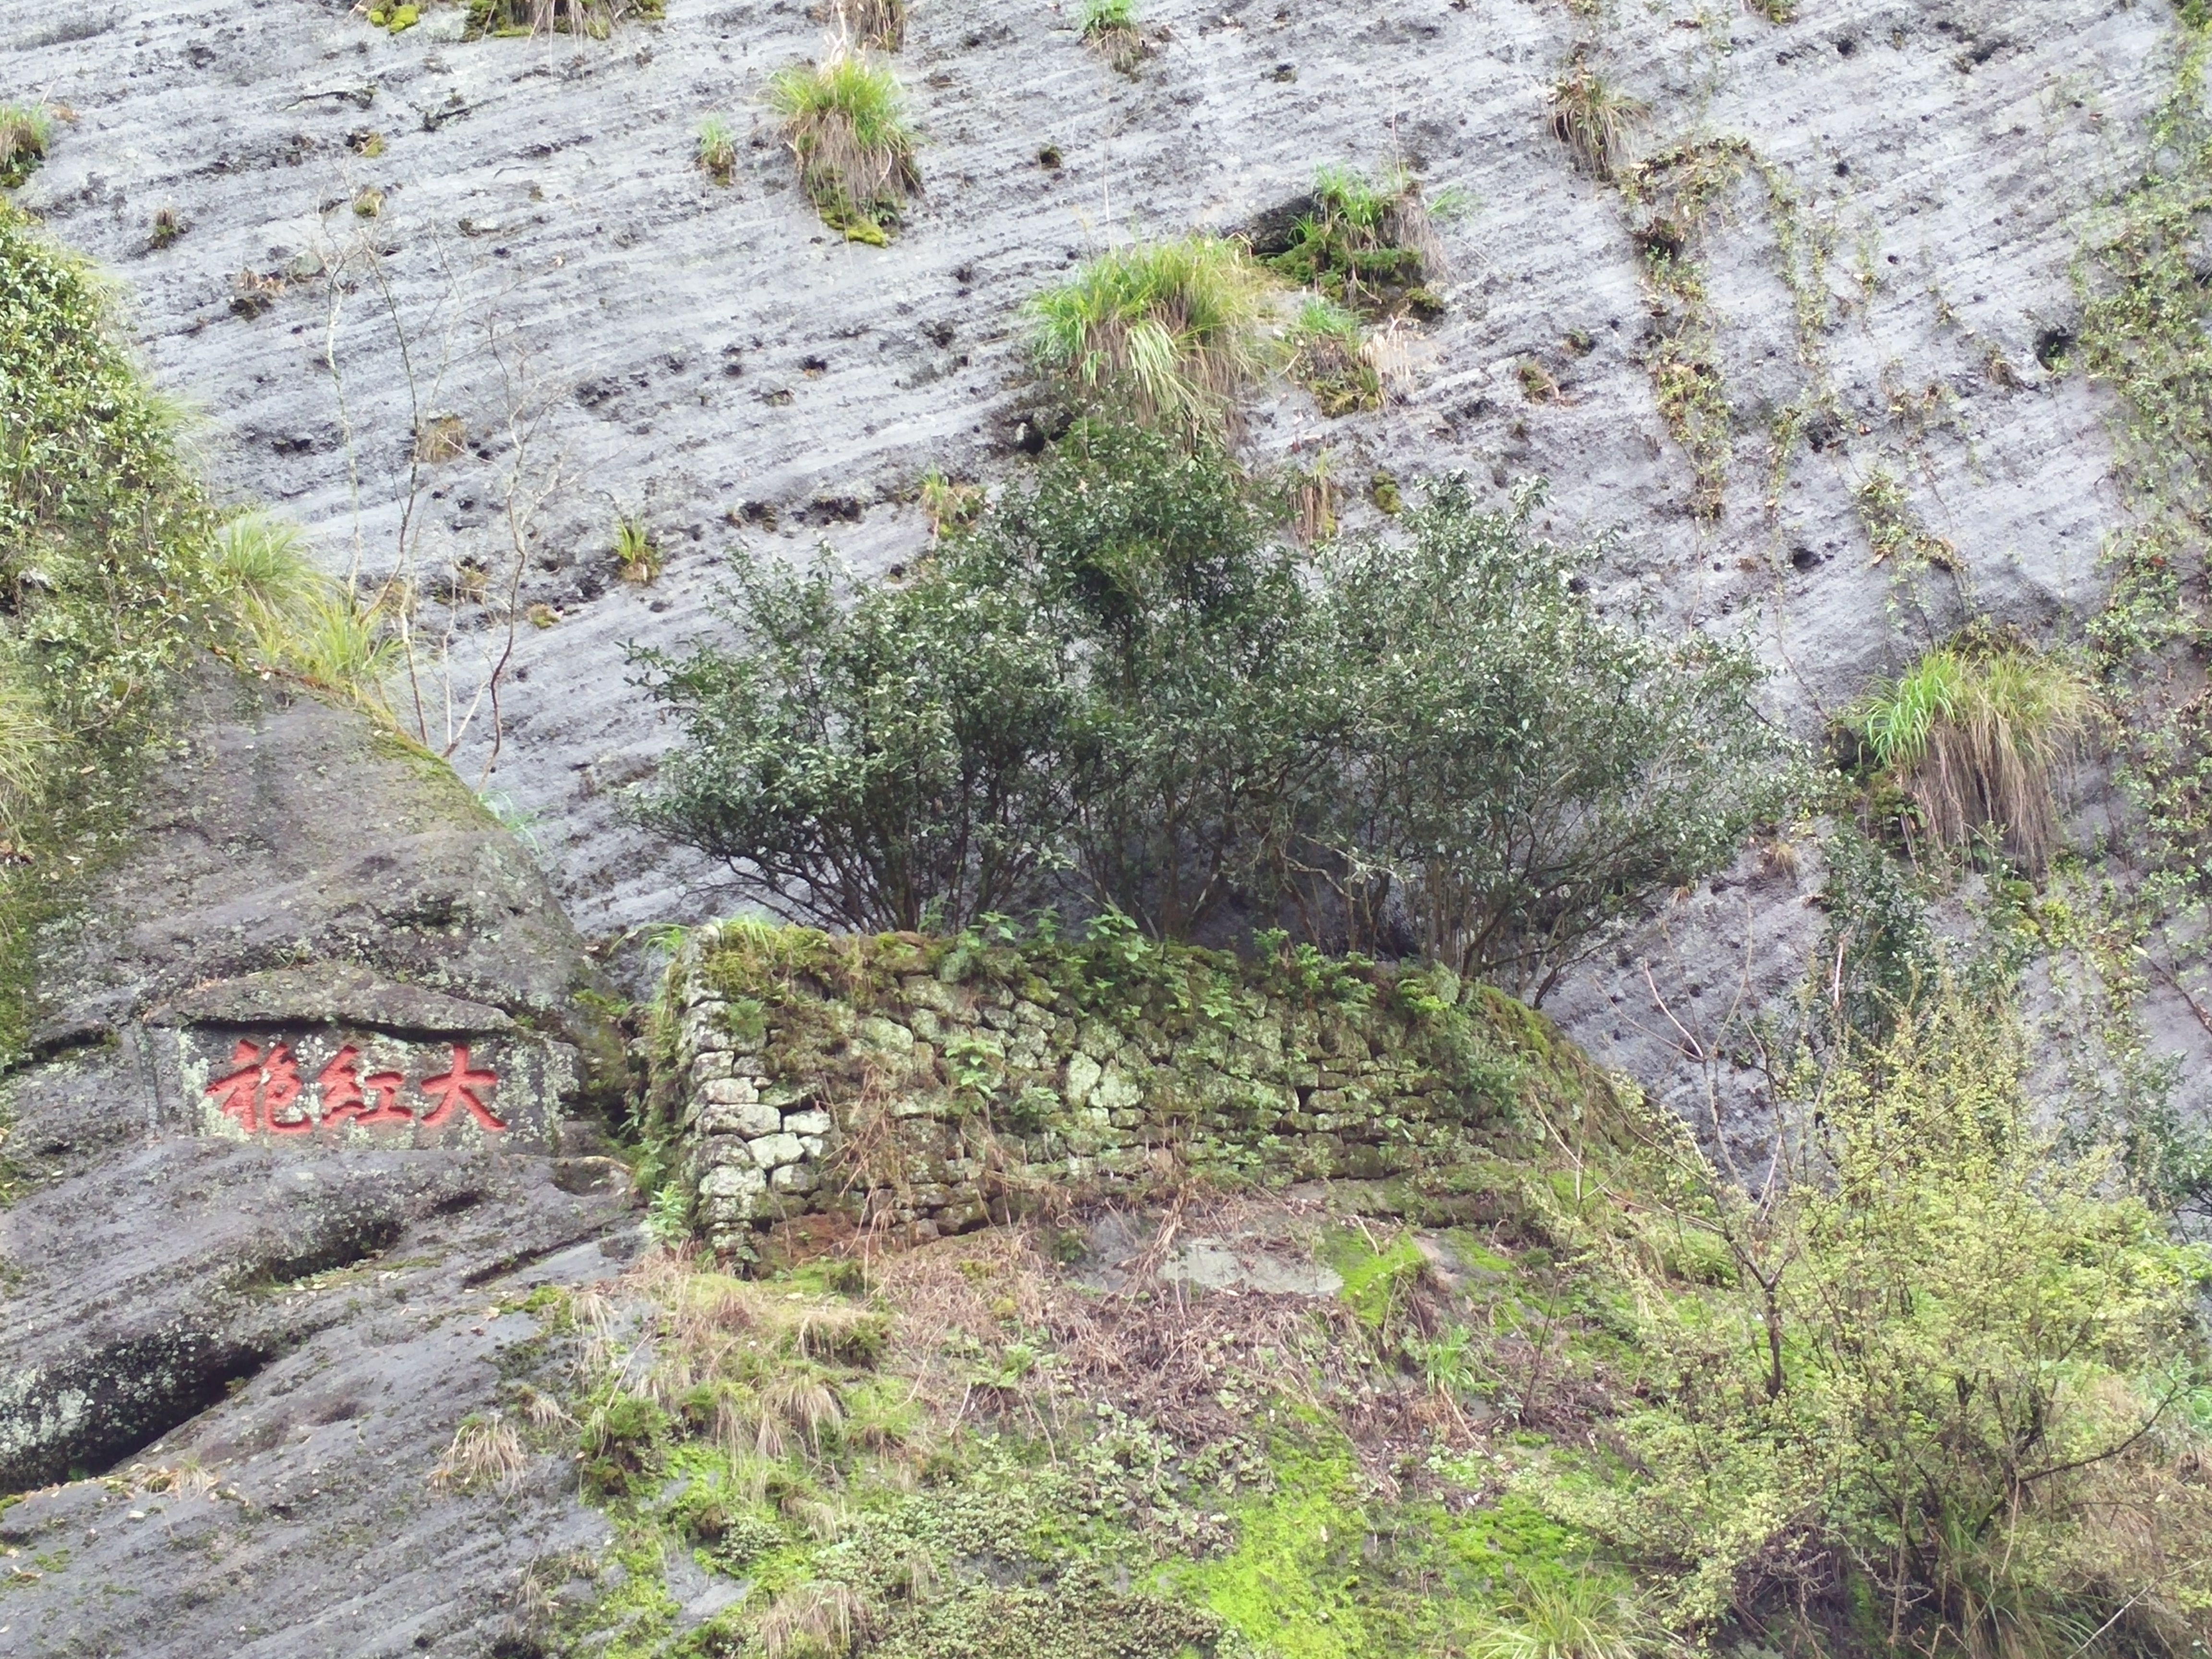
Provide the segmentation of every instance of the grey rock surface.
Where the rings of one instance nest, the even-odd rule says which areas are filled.
[[[43,944],[40,1054],[0,1087],[0,1492],[28,1494],[0,1513],[0,1654],[483,1655],[526,1620],[525,1574],[558,1589],[567,1553],[603,1542],[604,1522],[578,1498],[567,1458],[536,1455],[507,1482],[449,1491],[433,1478],[459,1424],[515,1408],[517,1382],[560,1359],[532,1316],[490,1314],[540,1283],[586,1284],[616,1273],[641,1243],[627,1173],[586,1121],[525,1136],[462,1135],[428,1147],[301,1133],[278,1144],[204,1133],[162,1101],[179,1030],[331,1024],[477,1041],[479,1053],[525,1040],[524,1023],[606,1046],[598,1019],[572,997],[593,969],[534,864],[445,768],[398,745],[361,714],[243,684],[213,668],[180,699],[173,750],[149,776],[125,849],[87,882],[81,913]]]
[[[264,992],[305,1007],[310,995],[374,1022],[377,997],[413,1001],[383,1011],[420,1025],[453,1021],[464,1004],[489,1005],[492,1030],[512,1024],[509,1012],[557,1019],[569,1015],[572,993],[593,977],[580,939],[532,861],[442,763],[410,750],[362,716],[314,700],[254,689],[217,669],[183,699],[173,750],[140,785],[131,852],[95,877],[78,920],[44,945],[38,972],[44,1015],[34,1040],[44,1048],[110,1036],[120,1022],[182,998],[187,1005],[251,1000],[248,989],[212,986],[259,974]]]

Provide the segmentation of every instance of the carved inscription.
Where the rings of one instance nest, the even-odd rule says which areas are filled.
[[[427,1040],[329,1029],[299,1030],[197,1027],[179,1034],[184,1095],[203,1133],[277,1141],[313,1137],[428,1146],[454,1135],[489,1142],[544,1138],[557,1097],[570,1084],[565,1050],[513,1035],[483,1035]]]

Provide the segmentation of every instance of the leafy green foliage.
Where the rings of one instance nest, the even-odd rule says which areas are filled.
[[[2202,1383],[2202,1345],[2192,1309],[2212,1273],[2212,1255],[2171,1242],[2155,1214],[2118,1188],[2108,1154],[2063,1158],[2024,1091],[2018,1026],[2002,1006],[1945,988],[1923,998],[1879,1039],[1841,1036],[1827,1065],[1801,1066],[1782,1152],[1787,1184],[1749,1195],[1689,1148],[1680,1126],[1655,1118],[1647,1133],[1674,1172],[1646,1170],[1637,1203],[1723,1246],[1735,1273],[1685,1278],[1629,1222],[1617,1187],[1570,1224],[1628,1292],[1638,1403],[1617,1420],[1634,1479],[1592,1462],[1549,1460],[1523,1485],[1548,1507],[1672,1578],[1673,1620],[1697,1625],[1820,1584],[1863,1587],[1891,1642],[1971,1653],[2064,1653],[2099,1628],[2158,1652],[2200,1623],[2211,1585],[2190,1537],[2209,1500],[2183,1473],[2203,1450],[2186,1408]],[[2131,1517],[2175,1505],[2148,1534]]]
[[[1011,489],[947,562],[949,579],[1026,595],[1033,615],[1064,641],[1072,694],[1085,736],[1085,775],[1071,781],[1067,856],[1097,906],[1134,916],[1158,936],[1188,938],[1227,904],[1277,810],[1322,756],[1306,714],[1298,628],[1308,606],[1291,554],[1267,541],[1265,520],[1231,462],[1211,447],[1186,451],[1171,439],[1130,428],[1085,423],[1026,486]]]
[[[1271,539],[1246,484],[1218,451],[1127,428],[1086,424],[906,585],[869,585],[842,604],[825,569],[802,579],[759,565],[741,566],[738,650],[711,647],[680,662],[647,655],[657,694],[684,713],[688,735],[646,810],[672,832],[735,862],[767,898],[797,913],[855,927],[953,926],[1076,892],[1165,938],[1188,938],[1240,906],[1260,920],[1294,920],[1304,943],[1425,953],[1462,973],[1498,972],[1539,994],[1618,916],[1729,859],[1747,830],[1789,799],[1790,748],[1753,710],[1758,673],[1741,652],[1698,641],[1672,646],[1600,617],[1571,585],[1576,558],[1528,535],[1525,514],[1486,514],[1453,483],[1407,517],[1407,541],[1332,546],[1310,565]]]
[[[655,651],[637,653],[652,694],[682,719],[686,737],[641,807],[647,822],[729,861],[759,898],[793,915],[850,929],[963,925],[983,912],[1014,908],[1036,894],[1076,810],[1069,786],[1081,769],[1082,732],[1073,719],[1060,642],[1039,627],[1022,596],[926,577],[908,586],[870,585],[848,605],[838,597],[836,572],[825,562],[804,573],[750,558],[740,562],[720,610],[736,636],[734,648],[708,646],[681,659]]]
[[[770,77],[768,102],[785,123],[787,137],[799,163],[802,184],[826,223],[854,240],[882,246],[898,222],[906,197],[920,185],[913,133],[906,119],[904,91],[890,68],[842,50],[822,63],[786,68]]]
[[[1423,952],[1465,973],[1492,973],[1540,998],[1565,966],[1654,891],[1692,881],[1729,859],[1752,825],[1785,810],[1796,787],[1793,746],[1763,722],[1752,703],[1759,672],[1741,649],[1698,639],[1669,643],[1600,617],[1571,586],[1577,557],[1528,533],[1528,495],[1513,514],[1480,511],[1461,481],[1447,480],[1406,518],[1407,538],[1331,548],[1320,562],[1322,678],[1342,699],[1338,753],[1348,758],[1299,834],[1358,939],[1385,940],[1403,926]]]
[[[156,738],[164,695],[200,649],[231,635],[228,597],[209,554],[216,516],[179,452],[176,411],[150,391],[111,332],[108,291],[84,263],[61,250],[16,210],[0,203],[0,427],[9,436],[0,449],[0,765],[15,856],[0,862],[0,1066],[14,1060],[27,1033],[33,931],[65,902],[65,875],[100,847],[139,749]],[[81,781],[66,792],[52,787],[64,766]]]
[[[1232,422],[1235,395],[1270,361],[1270,344],[1263,332],[1267,276],[1237,243],[1195,235],[1116,250],[1088,261],[1069,281],[1032,299],[1028,307],[1033,352],[1039,368],[1079,406],[1111,412],[1147,426],[1170,426],[1196,435],[1219,430]]]

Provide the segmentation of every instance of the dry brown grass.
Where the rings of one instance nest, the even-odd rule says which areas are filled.
[[[834,24],[842,37],[856,48],[892,51],[902,49],[908,19],[905,0],[834,0],[832,13]]]
[[[1608,82],[1579,59],[1553,87],[1549,97],[1552,130],[1584,169],[1601,180],[1610,180],[1626,164],[1632,135],[1650,112],[1648,106]]]
[[[801,1656],[848,1654],[868,1631],[868,1607],[860,1595],[848,1585],[829,1583],[811,1583],[795,1586],[781,1594],[762,1619],[757,1635],[767,1659],[800,1659]]]
[[[489,1485],[509,1492],[519,1486],[529,1458],[518,1431],[496,1412],[488,1419],[463,1421],[432,1474],[430,1483],[441,1492],[469,1491]]]

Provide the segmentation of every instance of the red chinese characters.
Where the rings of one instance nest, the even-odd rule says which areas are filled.
[[[475,1071],[469,1070],[469,1048],[465,1045],[453,1045],[452,1069],[447,1073],[424,1079],[419,1086],[424,1094],[436,1098],[440,1104],[419,1120],[425,1127],[439,1125],[452,1115],[457,1104],[465,1105],[478,1123],[489,1130],[503,1130],[507,1125],[489,1111],[478,1091],[486,1092],[497,1083],[496,1076],[489,1070]]]
[[[293,1134],[353,1124],[441,1126],[463,1109],[482,1129],[497,1133],[508,1127],[489,1103],[500,1079],[489,1066],[472,1066],[468,1045],[451,1044],[448,1067],[420,1079],[416,1086],[428,1104],[418,1112],[400,1103],[407,1078],[396,1070],[361,1073],[362,1050],[344,1043],[317,1073],[314,1084],[320,1110],[312,1115],[306,1102],[298,1062],[285,1042],[272,1039],[265,1048],[241,1038],[235,1045],[229,1073],[210,1080],[204,1090],[208,1100],[248,1133]]]
[[[232,1055],[233,1073],[210,1082],[206,1091],[224,1115],[239,1122],[249,1135],[264,1129],[279,1133],[303,1133],[315,1127],[305,1110],[298,1108],[301,1088],[298,1068],[284,1042],[272,1041],[265,1052],[251,1042],[240,1039]]]

